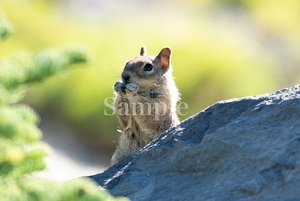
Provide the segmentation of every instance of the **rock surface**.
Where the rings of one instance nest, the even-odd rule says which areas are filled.
[[[260,200],[280,201],[287,200],[300,200],[300,85],[294,87],[281,90],[272,94],[235,99],[219,102],[183,122],[178,126],[167,131],[158,139],[154,141],[137,154],[123,161],[100,174],[91,176],[98,184],[106,189],[114,196],[125,196],[135,201],[174,200],[220,200],[224,201],[239,200],[247,201]]]

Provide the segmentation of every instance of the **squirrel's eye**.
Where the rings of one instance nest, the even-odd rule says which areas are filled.
[[[144,71],[152,71],[153,67],[152,65],[148,63],[148,65],[147,63],[144,67]]]

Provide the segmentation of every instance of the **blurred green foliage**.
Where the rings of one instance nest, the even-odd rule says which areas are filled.
[[[115,199],[100,189],[94,184],[86,179],[80,179],[62,183],[57,183],[35,177],[31,173],[45,168],[44,158],[46,154],[47,146],[41,142],[41,131],[36,127],[39,119],[33,110],[26,105],[19,103],[24,95],[24,91],[29,84],[41,81],[50,76],[66,70],[73,64],[87,62],[87,55],[85,50],[80,47],[73,47],[56,50],[47,50],[39,52],[33,55],[16,55],[0,62],[0,201],[42,201],[85,200],[89,201],[108,200],[125,200],[123,199]],[[7,37],[9,30],[6,22],[0,24],[1,33],[7,33],[2,37]],[[1,15],[0,22],[5,20]]]
[[[2,40],[6,38],[11,34],[12,30],[12,25],[8,22],[4,16],[4,14],[0,12],[0,39]]]
[[[83,70],[77,69],[69,73],[64,73],[49,80],[41,85],[31,87],[25,99],[37,109],[47,115],[54,115],[77,129],[89,141],[104,150],[113,150],[115,145],[111,142],[117,137],[117,122],[114,116],[104,116],[104,110],[110,110],[104,106],[105,97],[113,97],[112,85],[119,79],[124,65],[127,60],[138,55],[140,46],[145,45],[150,55],[156,55],[163,46],[169,46],[173,49],[172,61],[174,74],[179,89],[182,95],[181,99],[189,105],[188,115],[180,118],[184,119],[219,100],[270,92],[276,89],[299,83],[299,68],[300,60],[298,54],[300,47],[300,1],[294,0],[279,1],[267,0],[254,1],[248,0],[221,0],[215,1],[203,0],[154,1],[149,2],[133,1],[125,5],[110,6],[108,10],[99,9],[95,13],[100,16],[87,18],[93,11],[93,5],[89,9],[85,7],[90,1],[78,5],[78,1],[52,1],[48,0],[8,1],[3,0],[1,6],[6,13],[18,28],[10,41],[1,45],[0,54],[4,56],[9,55],[21,46],[33,51],[45,46],[49,47],[73,41],[86,44],[94,54],[88,68]],[[81,8],[76,13],[76,5]]]
[[[96,185],[85,179],[80,179],[69,181],[62,183],[55,182],[42,179],[34,178],[23,177],[19,178],[15,178],[14,180],[6,180],[0,179],[0,199],[3,201],[124,201],[128,199],[122,198],[114,198],[107,193],[103,190],[99,190]]]

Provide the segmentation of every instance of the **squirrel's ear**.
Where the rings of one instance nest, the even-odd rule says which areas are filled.
[[[147,52],[146,54],[146,48],[143,46],[142,45],[140,52],[140,56],[146,56]]]
[[[162,64],[163,66],[163,68],[167,69],[169,67],[170,63],[171,53],[171,49],[168,47],[166,47],[162,49],[156,58],[158,58]]]

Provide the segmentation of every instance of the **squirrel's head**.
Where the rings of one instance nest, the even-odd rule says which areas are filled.
[[[147,56],[145,47],[141,47],[140,56],[128,61],[126,64],[122,74],[122,80],[124,84],[134,83],[138,84],[141,90],[156,87],[161,85],[165,83],[169,74],[171,66],[170,62],[171,56],[171,48],[166,47],[161,50],[157,56]]]

